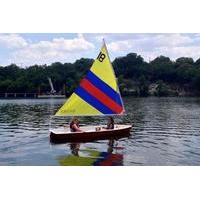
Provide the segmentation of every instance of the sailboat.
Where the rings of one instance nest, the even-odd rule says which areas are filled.
[[[116,77],[111,63],[106,45],[103,39],[103,45],[97,57],[94,61],[90,69],[84,78],[81,80],[79,85],[74,92],[68,99],[60,109],[56,112],[55,116],[109,116],[122,115],[126,112],[124,106],[119,89]],[[50,129],[50,138],[51,142],[87,142],[97,140],[114,139],[118,139],[122,137],[126,137],[130,135],[131,125],[124,125],[118,124],[114,126],[114,129],[104,129],[100,126],[82,126],[81,129],[84,132],[71,132],[69,127],[65,127],[53,129]]]

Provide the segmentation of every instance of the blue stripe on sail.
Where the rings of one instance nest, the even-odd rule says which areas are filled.
[[[98,110],[102,113],[105,114],[115,114],[115,112],[114,112],[108,108],[108,107],[104,105],[97,99],[91,95],[85,90],[82,87],[78,87],[75,92],[76,94],[89,104]]]
[[[120,99],[120,94],[118,93],[114,90],[108,85],[94,74],[93,72],[89,71],[87,75],[86,74],[86,79],[87,79],[95,86],[103,92],[108,96],[114,101],[121,106],[122,106],[121,97]]]

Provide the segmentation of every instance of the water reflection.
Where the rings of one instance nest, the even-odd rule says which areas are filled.
[[[71,143],[70,146],[71,153],[75,156],[79,156],[78,152],[79,152],[80,147],[80,143]]]
[[[49,142],[49,128],[55,128],[64,124],[68,124],[71,118],[67,117],[63,118],[59,118],[51,117],[66,99],[45,99],[41,100],[37,99],[31,100],[0,100],[0,165],[95,165],[200,165],[200,98],[131,98],[124,98],[125,107],[127,115],[115,117],[115,123],[132,123],[133,127],[130,138],[119,139],[118,144],[111,145],[108,141],[99,141],[88,143],[83,143],[79,146],[74,144],[70,145],[65,144],[53,145]],[[81,123],[87,125],[101,125],[107,123],[107,117],[81,117]]]
[[[59,164],[63,166],[118,166],[123,165],[123,155],[117,152],[118,149],[122,149],[121,148],[116,146],[114,140],[110,140],[108,143],[107,147],[107,151],[105,151],[101,152],[96,150],[87,148],[88,149],[82,150],[81,149],[81,144],[79,143],[71,143],[70,145],[71,155],[59,157],[58,160]],[[79,152],[83,153],[81,154],[83,155],[79,155]]]

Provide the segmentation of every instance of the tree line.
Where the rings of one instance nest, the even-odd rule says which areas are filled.
[[[151,94],[153,90],[153,86],[155,86],[154,95],[160,96],[177,95],[179,91],[184,91],[196,95],[200,95],[200,58],[195,61],[189,57],[181,57],[173,61],[168,57],[160,56],[149,62],[145,62],[143,58],[135,53],[130,53],[125,56],[116,58],[112,63],[117,77],[120,89],[123,95],[147,96]],[[82,58],[72,63],[64,63],[56,62],[49,65],[38,65],[28,66],[24,68],[21,68],[15,64],[0,67],[0,93],[46,93],[50,91],[50,85],[49,87],[48,76],[52,79],[53,84],[56,91],[68,95],[72,93],[79,83],[80,79],[83,78],[93,63],[93,59]]]

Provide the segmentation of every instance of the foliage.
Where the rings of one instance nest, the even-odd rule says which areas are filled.
[[[144,97],[148,96],[149,92],[148,89],[149,91],[149,86],[147,85],[149,85],[144,75],[142,75],[139,79],[139,95],[143,97]]]
[[[158,84],[157,89],[157,91],[155,93],[156,96],[160,96],[160,97],[164,96],[168,96],[169,94],[169,87],[161,80],[160,80],[156,83]]]
[[[119,86],[122,94],[126,95],[129,93],[139,96],[149,96],[149,86],[154,83],[158,83],[158,86],[156,95],[161,96],[169,95],[170,85],[177,85],[177,87],[187,87],[192,92],[196,94],[200,94],[200,58],[195,61],[191,58],[187,57],[183,57],[179,58],[175,61],[170,60],[170,58],[164,56],[160,56],[149,62],[150,63],[145,62],[143,58],[135,53],[130,53],[125,56],[116,58],[113,62],[114,69],[118,78]],[[48,77],[51,77],[54,87],[57,92],[64,93],[67,95],[71,94],[77,86],[80,80],[86,73],[93,63],[93,59],[82,58],[72,63],[64,63],[57,62],[50,65],[35,65],[24,68],[21,68],[14,64],[0,68],[0,93],[12,92],[25,93],[23,92],[38,93],[47,93],[51,90],[48,81]]]

